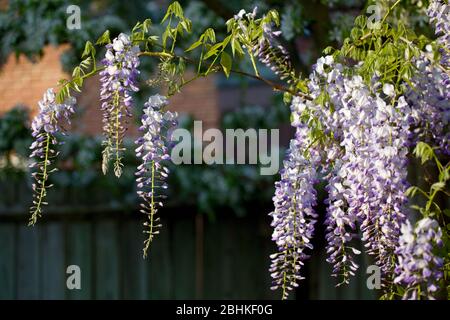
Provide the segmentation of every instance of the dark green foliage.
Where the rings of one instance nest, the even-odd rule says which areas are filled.
[[[261,176],[257,165],[178,165],[169,164],[171,172],[168,182],[170,186],[167,205],[171,207],[182,206],[191,206],[196,207],[198,212],[207,214],[213,219],[216,210],[223,207],[227,208],[239,215],[245,215],[248,207],[257,204],[262,206],[268,206],[273,192],[273,185],[277,176]],[[50,198],[57,189],[104,194],[101,200],[114,206],[124,206],[133,207],[137,206],[134,171],[138,163],[134,153],[134,142],[130,139],[125,139],[124,172],[119,180],[112,175],[103,175],[100,170],[101,162],[101,143],[100,138],[87,137],[73,132],[63,138],[64,142],[59,148],[61,152],[55,165],[59,170],[50,175],[49,182],[55,186],[49,194]],[[26,160],[29,152],[28,147],[31,142],[29,130],[27,126],[28,116],[25,109],[15,108],[0,118],[0,154],[20,150],[21,157]],[[238,111],[227,113],[224,117],[221,128],[275,128],[288,121],[288,110],[277,104],[267,110],[259,107],[245,107]],[[187,118],[179,124],[186,129],[192,128],[192,119]]]
[[[25,54],[29,59],[36,60],[42,53],[43,47],[48,44],[57,45],[63,43],[70,44],[71,48],[62,56],[63,64],[67,70],[77,63],[83,49],[85,41],[97,37],[107,28],[116,32],[121,29],[127,27],[123,19],[112,15],[98,16],[90,7],[90,1],[50,0],[46,1],[32,0],[11,0],[6,10],[0,12],[0,40],[2,44],[0,51],[0,62],[4,63],[9,54]],[[79,5],[81,9],[81,30],[70,30],[66,28],[66,19],[70,16],[66,12],[68,5]]]
[[[28,111],[22,106],[16,106],[0,118],[0,156],[6,155],[14,150],[17,153],[23,156],[27,156],[29,144],[31,143],[31,137],[30,130],[26,126],[28,119]]]

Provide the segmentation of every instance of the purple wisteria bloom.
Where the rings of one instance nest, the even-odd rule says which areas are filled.
[[[403,299],[420,299],[425,298],[430,299],[434,299],[439,289],[439,282],[443,276],[443,259],[435,255],[434,251],[438,248],[442,246],[442,232],[437,221],[429,218],[424,218],[417,223],[414,229],[408,221],[402,225],[399,245],[396,251],[398,255],[398,263],[395,270],[397,276],[394,281],[394,283],[402,284],[405,288]]]
[[[58,133],[64,134],[63,122],[70,124],[70,117],[74,112],[75,98],[69,97],[64,103],[60,104],[56,102],[56,97],[53,89],[48,89],[39,103],[39,111],[33,120],[31,126],[34,140],[30,147],[31,151],[30,157],[32,161],[29,167],[34,168],[32,175],[35,181],[32,186],[33,190],[33,204],[30,209],[32,215],[29,222],[30,225],[34,225],[39,217],[41,216],[42,206],[46,204],[45,200],[47,188],[51,187],[47,184],[49,173],[55,171],[57,168],[49,169],[58,153],[53,149],[59,144],[56,135]]]
[[[267,23],[263,25],[263,35],[256,45],[252,49],[258,60],[270,69],[283,80],[287,79],[287,83],[290,83],[295,76],[295,70],[292,65],[288,52],[281,44],[278,37],[282,34],[280,30],[274,31],[272,25]]]
[[[157,189],[167,189],[167,185],[165,181],[169,173],[169,169],[163,163],[171,158],[170,157],[167,145],[168,139],[166,135],[176,123],[177,113],[162,110],[169,104],[167,98],[158,94],[151,96],[145,104],[144,113],[142,116],[140,130],[142,136],[136,140],[136,156],[142,160],[135,173],[137,177],[138,196],[142,199],[141,208],[141,212],[147,215],[148,218],[144,225],[147,229],[143,231],[149,235],[144,244],[144,257],[146,256],[149,247],[155,235],[159,233],[158,229],[161,225],[158,218],[154,217],[160,207],[164,204],[161,201],[164,195],[160,194],[156,194]]]
[[[275,288],[283,288],[283,298],[287,296],[286,289],[292,289],[302,277],[299,272],[306,256],[303,249],[311,248],[310,241],[316,216],[313,210],[316,200],[314,185],[319,173],[327,180],[326,219],[327,261],[333,265],[333,275],[342,277],[341,283],[347,283],[358,267],[354,256],[360,253],[351,243],[354,238],[360,235],[365,247],[365,251],[372,256],[382,272],[382,285],[400,283],[407,286],[405,297],[411,298],[430,297],[437,289],[436,283],[429,280],[433,278],[438,279],[443,275],[437,270],[442,264],[442,259],[432,256],[432,243],[440,244],[440,233],[437,222],[423,219],[413,231],[406,219],[407,164],[409,149],[419,141],[431,141],[441,153],[450,154],[450,139],[448,127],[450,117],[449,42],[449,4],[433,0],[428,10],[431,23],[436,26],[437,43],[440,47],[441,57],[436,62],[431,45],[412,61],[415,67],[406,87],[412,84],[412,88],[396,86],[375,73],[369,82],[361,76],[364,65],[363,61],[351,66],[334,61],[333,56],[320,57],[314,66],[308,82],[309,99],[295,98],[292,104],[292,125],[297,128],[296,136],[291,142],[274,198],[273,227],[273,239],[277,244],[279,252],[271,256],[272,262],[271,270]],[[260,48],[254,50],[262,61],[278,74],[282,74],[267,50],[277,36],[267,27]],[[317,124],[321,124],[319,130],[312,130]]]
[[[304,101],[299,106],[300,112],[321,122],[324,133],[332,137],[323,152],[323,170],[328,183],[327,187],[328,197],[325,202],[327,206],[326,229],[328,261],[333,265],[333,275],[342,277],[341,283],[348,283],[349,276],[353,275],[358,267],[353,257],[361,252],[349,244],[356,235],[358,226],[362,232],[362,239],[366,244],[366,252],[374,256],[385,276],[393,273],[393,257],[398,239],[401,224],[405,219],[403,208],[406,202],[406,169],[408,148],[409,126],[406,115],[410,113],[410,108],[403,97],[398,97],[394,106],[385,101],[394,101],[395,93],[392,85],[374,82],[370,89],[360,76],[350,76],[345,73],[346,68],[337,62],[330,56],[319,58],[315,66],[308,85],[312,101]],[[314,101],[324,95],[324,87],[328,98],[324,102],[324,107]],[[294,121],[300,116],[293,114]]]
[[[126,118],[132,116],[132,111],[133,100],[131,94],[139,90],[137,86],[137,77],[139,73],[138,67],[140,62],[138,55],[140,51],[139,46],[133,45],[128,35],[122,33],[110,43],[106,47],[107,49],[105,57],[102,61],[105,69],[100,72],[101,80],[101,91],[100,95],[102,103],[101,108],[103,112],[103,129],[106,139],[104,143],[103,158],[103,163],[102,167],[104,174],[107,171],[109,162],[113,157],[115,175],[119,177],[122,172],[122,165],[121,161],[123,148],[122,145],[123,137],[127,128]]]
[[[441,46],[440,50],[441,54],[441,61],[442,65],[448,68],[450,67],[450,5],[443,0],[432,0],[428,8],[427,13],[430,19],[430,21],[435,27],[435,32],[438,37],[437,41]]]
[[[410,122],[415,128],[411,143],[414,146],[418,140],[430,143],[440,148],[436,151],[450,156],[450,133],[449,129],[450,115],[450,79],[448,71],[450,67],[450,6],[440,1],[435,0],[430,2],[427,13],[438,37],[437,42],[441,56],[440,61],[435,61],[434,54],[430,45],[426,47],[427,51],[421,52],[421,55],[413,60],[415,66],[417,70],[414,74],[410,82],[414,86],[408,89],[406,96],[408,102],[412,107],[413,112],[410,117]]]
[[[276,190],[273,199],[275,210],[270,214],[273,219],[272,225],[273,229],[272,240],[276,242],[278,252],[270,256],[272,260],[270,270],[273,281],[272,290],[280,288],[283,290],[283,299],[287,298],[289,291],[298,286],[298,282],[303,279],[300,272],[304,262],[308,257],[307,250],[312,248],[311,241],[317,216],[314,210],[316,203],[316,192],[314,185],[318,179],[317,172],[320,161],[320,153],[313,148],[306,148],[311,142],[308,127],[303,124],[294,124],[296,128],[295,138],[291,140],[287,158],[283,163],[283,168],[281,172],[281,180],[275,184]],[[295,97],[291,107],[294,113],[300,99]]]

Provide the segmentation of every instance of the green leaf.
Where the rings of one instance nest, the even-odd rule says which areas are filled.
[[[184,19],[186,20],[183,20],[180,24],[187,33],[191,32],[192,23],[191,22],[189,19]]]
[[[416,194],[420,189],[416,186],[412,186],[408,188],[405,193],[406,195],[406,196],[410,197],[414,197]]]
[[[231,56],[227,53],[222,51],[220,63],[222,65],[224,72],[227,77],[229,77],[231,70],[232,64],[232,60]]]
[[[299,89],[301,92],[306,93],[308,92],[308,88],[307,83],[303,80],[299,81],[298,81],[296,85],[297,89]]]
[[[74,68],[72,73],[72,77],[75,78],[81,77],[80,76],[81,72],[81,68],[78,66]]]
[[[449,172],[450,166],[449,168],[445,168],[439,175],[439,180],[443,182],[445,182],[450,179],[450,170]]]
[[[193,50],[202,44],[202,42],[203,41],[199,40],[197,41],[191,45],[188,49],[185,50],[185,52],[188,52]]]
[[[90,41],[87,41],[85,45],[85,46],[84,50],[82,54],[82,58],[84,58],[89,56],[92,55],[90,54],[95,55],[96,51],[93,45]]]
[[[214,45],[210,48],[209,49],[207,53],[205,54],[204,59],[207,59],[212,56],[217,54],[219,48],[223,46],[223,43],[221,42]]]
[[[169,16],[174,15],[179,18],[181,19],[184,18],[183,11],[181,5],[176,1],[175,1],[171,4],[170,4],[165,15],[164,16],[161,22],[161,24],[165,22],[169,17]]]
[[[150,20],[149,18],[145,20],[144,21],[142,24],[142,28],[145,34],[146,33],[147,33],[149,29],[152,24],[151,18]]]
[[[204,35],[205,39],[211,41],[209,42],[214,43],[216,42],[216,38],[214,29],[210,28],[208,28],[204,33]]]
[[[243,56],[244,54],[244,52],[240,44],[238,39],[233,37],[231,40],[231,43],[232,53],[234,57],[236,52],[239,56]]]
[[[431,190],[434,190],[439,191],[443,189],[444,189],[445,185],[445,183],[443,182],[438,182],[434,183],[431,187]]]
[[[419,142],[416,146],[414,150],[414,155],[415,153],[416,157],[421,158],[421,163],[423,164],[432,158],[434,154],[434,152],[431,146],[424,142]]]
[[[225,39],[224,39],[222,43],[222,47],[225,48],[231,40],[232,39],[232,35],[227,36]]]
[[[279,26],[280,23],[279,14],[277,10],[270,10],[268,14],[269,14],[272,20],[276,26]]]
[[[93,59],[89,56],[80,63],[80,67],[81,67],[86,70],[88,69],[91,64],[92,60]]]
[[[354,25],[359,28],[364,29],[364,26],[365,28],[367,18],[365,16],[361,15],[362,16],[358,16],[355,20]]]
[[[326,47],[323,51],[323,54],[326,55],[332,54],[335,50],[336,51],[332,46],[330,46]]]
[[[103,45],[111,43],[110,37],[110,33],[109,30],[107,30],[101,35],[96,42],[96,45]]]
[[[410,208],[418,211],[422,212],[423,208],[419,207],[421,206],[415,205],[411,205]]]
[[[285,92],[283,95],[283,101],[286,105],[290,104],[291,100],[292,100],[292,96],[289,92]]]
[[[133,33],[139,29],[140,27],[141,29],[142,24],[139,22],[138,21],[132,29],[132,33]]]

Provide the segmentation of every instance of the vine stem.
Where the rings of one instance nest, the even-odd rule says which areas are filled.
[[[251,60],[252,66],[254,70],[256,76],[258,77],[260,76],[258,71],[256,65],[255,59],[252,53],[250,51],[249,54]]]
[[[255,79],[264,83],[270,86],[276,90],[286,92],[294,96],[298,96],[310,101],[314,99],[308,95],[304,93],[294,91],[287,88],[282,85],[269,80],[264,78],[259,75],[255,75],[242,71],[233,69],[229,71],[232,73],[238,74]],[[151,52],[146,51],[138,54],[141,56],[159,57],[166,58],[181,58],[190,63],[194,63],[193,60],[183,56],[178,56],[178,55],[165,52]],[[212,64],[205,74],[202,74],[192,80],[198,79],[199,77],[203,77],[213,69]]]
[[[120,123],[119,114],[120,116],[120,100],[119,93],[117,90],[115,93],[115,100],[114,102],[116,111],[115,128],[115,157],[116,155],[115,163],[115,167],[114,169],[116,177],[120,177],[120,159],[119,155],[120,143],[119,139]]]
[[[154,181],[155,177],[155,161],[152,161],[151,170],[151,191],[150,204],[149,225],[149,236],[146,242],[146,244],[143,250],[143,254],[144,258],[146,258],[149,247],[152,240],[153,235],[154,215],[155,206],[154,197],[154,193],[155,185]]]
[[[275,89],[275,90],[282,91],[289,93],[294,96],[298,96],[310,101],[313,101],[313,98],[306,94],[301,92],[295,92],[279,84],[269,80],[257,75],[253,75],[239,70],[233,70],[233,69],[229,72],[233,73],[238,74],[255,79],[259,81],[263,82],[268,85]]]
[[[48,177],[47,170],[48,164],[47,166],[49,154],[50,140],[50,134],[46,132],[46,143],[45,150],[44,165],[42,177],[41,189],[40,191],[38,203],[36,204],[36,208],[33,213],[28,225],[30,226],[35,224],[37,220],[38,216],[39,213],[41,209],[42,201],[45,195],[45,184]],[[53,114],[52,117],[53,119]]]
[[[62,85],[62,89],[61,87],[60,91],[71,84],[74,83],[75,80],[81,79],[83,80],[90,77],[103,70],[107,68],[103,67],[98,68],[94,67],[94,69],[80,77],[71,79],[63,84]],[[62,102],[61,100],[60,102]],[[95,65],[95,62],[94,63]]]
[[[391,12],[402,0],[397,0],[388,10],[388,11],[381,22],[382,25],[384,23]]]
[[[158,57],[171,58],[175,57],[175,55],[170,53],[164,52],[156,52],[144,51],[139,53],[138,52],[138,56],[143,56]]]

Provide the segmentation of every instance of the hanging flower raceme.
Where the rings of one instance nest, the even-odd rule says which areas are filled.
[[[281,31],[274,31],[271,24],[267,23],[263,25],[263,35],[257,45],[253,46],[253,51],[258,58],[260,62],[267,66],[269,68],[283,80],[287,79],[287,83],[289,83],[296,77],[295,70],[292,66],[289,55],[286,49],[280,44],[279,37],[281,35]]]
[[[374,79],[372,89],[367,86],[361,77],[348,75],[346,67],[334,61],[330,55],[319,59],[315,65],[308,84],[311,100],[296,100],[292,113],[293,125],[301,125],[304,120],[320,122],[325,135],[331,138],[322,141],[320,161],[309,165],[311,170],[322,167],[327,184],[328,197],[325,202],[327,209],[326,221],[327,261],[333,265],[333,275],[341,278],[341,283],[347,283],[358,267],[354,257],[361,252],[350,244],[357,234],[357,227],[361,229],[367,253],[373,255],[377,264],[381,267],[385,280],[389,281],[395,266],[395,249],[398,244],[401,224],[406,220],[402,209],[407,200],[406,193],[407,185],[406,181],[409,126],[407,115],[411,112],[409,106],[403,97],[396,97],[392,85],[379,83]],[[293,202],[292,187],[277,187],[276,199],[284,199],[283,205]],[[311,152],[310,143],[304,141],[295,148],[303,148],[303,153]],[[312,189],[304,188],[303,192],[311,193]],[[322,97],[324,105],[316,103]],[[312,148],[312,152],[320,154]],[[298,214],[299,210],[291,210]]]
[[[406,96],[408,103],[412,105],[413,112],[410,118],[410,122],[415,127],[413,139],[410,144],[415,145],[419,140],[430,143],[439,147],[438,152],[443,154],[450,155],[450,133],[449,129],[450,115],[450,79],[448,70],[450,66],[450,6],[439,0],[431,1],[427,11],[431,23],[435,28],[435,32],[438,36],[437,41],[441,55],[440,61],[435,61],[434,54],[430,45],[426,47],[426,51],[421,53],[419,57],[414,59],[413,62],[417,70],[411,80],[412,87],[409,87]]]
[[[346,93],[345,88],[345,83],[348,79],[344,76],[344,67],[340,64],[334,63],[332,56],[320,57],[314,67],[308,86],[313,99],[318,99],[323,93],[323,87],[327,88],[327,92],[330,96],[330,103],[333,103],[334,112],[331,112],[332,108],[328,104],[325,108],[310,101],[305,101],[304,109],[309,109],[320,122],[324,124],[324,133],[333,136],[325,152],[323,170],[328,183],[326,187],[328,198],[324,201],[327,206],[325,223],[326,227],[327,253],[327,261],[333,265],[332,275],[340,278],[340,284],[349,282],[349,277],[353,275],[358,267],[354,256],[360,253],[357,249],[351,246],[350,242],[355,236],[358,218],[356,210],[351,210],[347,201],[350,191],[346,181],[349,171],[349,162],[346,158],[346,150],[342,142],[345,133],[342,123],[342,117],[343,101]]]
[[[30,209],[31,213],[29,224],[34,225],[42,213],[42,206],[46,204],[45,200],[47,193],[47,189],[52,186],[48,184],[49,174],[57,169],[51,167],[58,154],[55,148],[59,143],[56,134],[63,134],[64,130],[62,126],[62,122],[70,123],[70,117],[74,112],[75,98],[69,97],[63,104],[58,104],[53,89],[48,89],[39,103],[39,112],[32,121],[32,135],[35,140],[30,146],[31,152],[30,157],[32,160],[30,167],[34,169],[32,175],[35,181],[32,186],[33,190],[33,204]]]
[[[276,183],[276,190],[273,199],[275,210],[270,214],[273,219],[272,225],[274,229],[272,239],[277,244],[278,252],[270,256],[272,260],[270,270],[273,281],[272,290],[281,288],[283,292],[282,299],[287,298],[289,291],[298,286],[298,282],[303,279],[300,273],[304,261],[309,257],[305,251],[312,248],[311,241],[317,216],[314,210],[316,203],[316,191],[313,186],[317,181],[317,167],[320,162],[320,155],[314,148],[306,149],[311,142],[308,127],[303,124],[298,124],[295,138],[291,140],[287,158],[283,163],[284,167],[281,171],[281,180]],[[294,110],[299,100],[295,98],[292,105]]]
[[[324,133],[332,135],[334,142],[330,143],[326,166],[328,173],[328,184],[327,189],[329,196],[327,200],[327,249],[329,256],[327,261],[333,264],[333,272],[335,276],[342,275],[342,283],[348,283],[348,276],[353,274],[357,267],[353,256],[360,251],[348,245],[356,234],[356,225],[360,226],[368,253],[374,255],[386,276],[393,268],[392,258],[398,239],[400,226],[404,219],[402,208],[406,201],[406,169],[409,126],[406,116],[411,110],[403,97],[399,97],[395,107],[385,102],[394,100],[395,94],[391,84],[380,85],[374,77],[371,91],[360,76],[347,76],[345,67],[333,61],[331,55],[319,59],[314,68],[309,87],[316,98],[325,87],[330,100],[324,108],[315,108],[315,115],[324,126]]]
[[[167,98],[160,95],[153,95],[145,104],[144,113],[141,120],[142,124],[139,129],[142,135],[136,142],[138,146],[136,150],[136,156],[142,160],[142,163],[138,166],[136,174],[137,178],[138,196],[142,199],[141,208],[141,212],[147,215],[147,219],[144,224],[145,228],[145,233],[149,235],[144,244],[144,257],[146,256],[149,247],[155,235],[159,233],[158,229],[161,227],[159,218],[155,216],[158,210],[162,205],[163,194],[157,194],[157,191],[167,189],[167,185],[164,181],[170,172],[163,162],[170,159],[167,143],[167,137],[166,135],[176,123],[177,114],[172,112],[163,110],[168,104]]]
[[[439,289],[439,282],[443,276],[443,259],[435,255],[435,250],[442,245],[442,232],[437,221],[429,218],[424,218],[417,223],[414,229],[408,221],[402,225],[399,246],[396,251],[398,255],[398,263],[395,270],[397,276],[393,282],[401,284],[406,288],[402,299],[422,299],[420,298],[434,299]]]
[[[347,224],[354,229],[355,218],[359,221],[362,234],[362,240],[366,242],[367,253],[374,255],[377,263],[381,268],[385,275],[391,274],[393,269],[393,256],[398,240],[400,225],[404,221],[403,206],[406,202],[406,166],[408,127],[404,125],[403,119],[407,105],[403,98],[399,99],[397,107],[387,104],[381,97],[370,92],[360,77],[356,76],[351,78],[344,78],[343,92],[337,97],[340,101],[334,100],[339,124],[342,129],[342,139],[339,143],[344,149],[341,166],[336,173],[342,178],[345,189],[342,194],[347,210]],[[346,243],[350,240],[347,234],[343,234]],[[340,208],[344,206],[339,198]],[[345,262],[345,255],[341,262]]]
[[[450,68],[450,5],[444,2],[446,0],[432,0],[428,8],[427,13],[430,19],[430,21],[435,27],[435,32],[438,36],[437,43],[442,46],[439,51],[441,52],[441,64],[447,68]]]
[[[118,178],[122,172],[122,156],[123,148],[122,144],[124,135],[127,128],[127,118],[132,117],[132,108],[133,100],[131,94],[139,90],[136,84],[137,81],[139,61],[138,54],[140,50],[138,46],[132,44],[129,36],[122,33],[118,37],[113,40],[112,44],[108,44],[106,54],[102,62],[105,67],[100,73],[102,86],[101,89],[101,99],[102,103],[101,108],[103,112],[103,129],[105,137],[103,155],[103,162],[102,167],[104,174],[107,171],[110,160],[114,160],[114,173]]]

